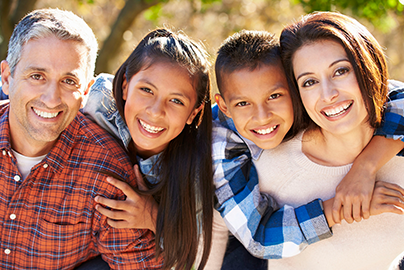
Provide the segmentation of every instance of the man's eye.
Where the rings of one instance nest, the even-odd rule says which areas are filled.
[[[74,80],[70,79],[65,79],[66,84],[70,85],[74,86],[72,85],[77,85],[77,84]]]
[[[38,74],[35,74],[31,75],[31,78],[35,80],[41,80],[43,78],[42,75]]]

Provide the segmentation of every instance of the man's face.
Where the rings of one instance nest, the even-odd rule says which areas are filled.
[[[37,156],[47,154],[61,133],[73,120],[81,106],[86,86],[86,64],[87,52],[84,46],[75,41],[63,41],[52,36],[35,40],[31,40],[23,46],[21,57],[12,76],[7,62],[3,60],[1,64],[3,91],[10,96],[10,112],[9,117],[11,141],[13,149],[24,155],[31,156]]]

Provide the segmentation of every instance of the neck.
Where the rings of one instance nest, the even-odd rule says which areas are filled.
[[[355,159],[363,150],[372,138],[374,130],[368,124],[366,126],[359,128],[355,131],[347,134],[333,134],[321,129],[306,131],[303,136],[302,150],[305,155],[314,162],[326,166],[341,166],[353,163]]]

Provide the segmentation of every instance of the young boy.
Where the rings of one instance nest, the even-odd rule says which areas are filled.
[[[262,149],[270,149],[276,147],[283,141],[293,137],[300,128],[293,125],[294,120],[293,109],[294,102],[289,95],[288,82],[283,70],[278,43],[270,33],[256,31],[241,31],[228,38],[219,49],[215,67],[217,82],[220,93],[215,96],[217,104],[213,108],[213,147],[214,177],[219,210],[229,230],[244,246],[255,257],[266,259],[289,257],[298,254],[308,245],[332,236],[331,227],[334,223],[332,208],[334,199],[323,202],[319,199],[295,209],[287,205],[276,211],[278,205],[269,195],[260,193],[257,174],[252,161],[259,159]],[[352,182],[345,179],[350,176],[360,176],[357,180],[361,184],[358,192],[370,185],[373,191],[375,173],[381,166],[403,148],[404,144],[400,141],[388,140],[378,135],[354,164],[350,174],[343,180],[344,184]],[[265,261],[251,257],[246,260],[242,247],[237,247],[238,241],[230,238],[228,248],[237,251],[227,253],[222,269],[232,269],[235,265],[239,269],[266,269]],[[378,155],[372,155],[376,146],[385,152]],[[362,206],[362,212],[368,212],[365,200]],[[351,211],[347,211],[346,218],[350,222]],[[385,134],[382,128],[378,133]],[[396,130],[387,132],[395,134]]]

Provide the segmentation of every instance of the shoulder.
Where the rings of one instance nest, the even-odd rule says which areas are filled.
[[[396,80],[389,80],[388,83],[389,90],[389,94],[388,95],[390,100],[403,99],[404,97],[404,83]]]

